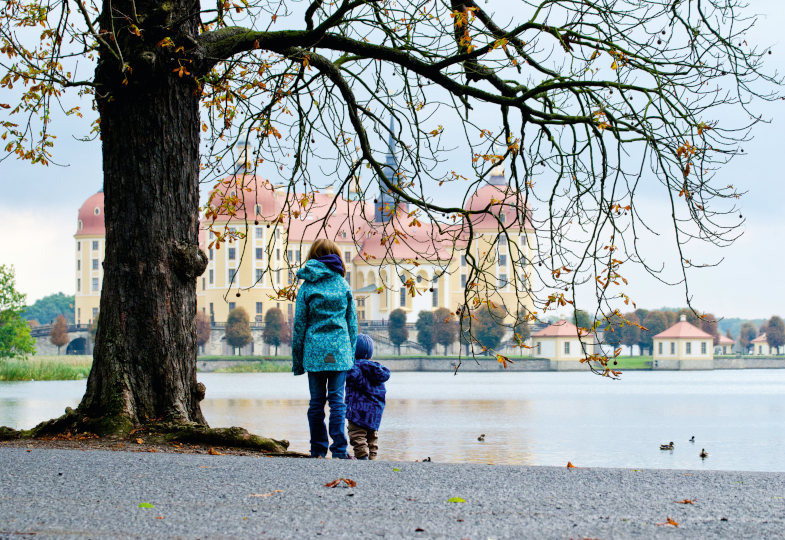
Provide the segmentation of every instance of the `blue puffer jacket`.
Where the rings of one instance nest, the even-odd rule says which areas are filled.
[[[367,429],[378,430],[384,409],[386,389],[384,384],[390,377],[389,369],[372,360],[358,359],[347,376],[346,387],[347,419],[355,424]]]
[[[297,295],[292,344],[293,371],[296,376],[305,372],[336,371],[345,371],[351,369],[354,363],[354,350],[358,328],[356,311],[350,287],[343,277],[318,260],[311,259],[297,272],[297,277],[304,280]]]

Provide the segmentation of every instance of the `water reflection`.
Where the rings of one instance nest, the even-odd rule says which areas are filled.
[[[785,454],[779,451],[785,444],[785,370],[751,370],[743,371],[625,373],[623,381],[611,382],[586,373],[463,373],[456,376],[446,373],[394,373],[388,384],[388,403],[380,432],[380,458],[409,461],[429,457],[436,461],[551,465],[564,466],[569,460],[580,466],[730,469],[785,471]],[[241,425],[256,433],[287,439],[295,450],[308,451],[307,409],[308,393],[306,378],[283,374],[199,374],[208,391],[202,408],[209,423],[215,426]],[[60,415],[66,406],[76,406],[84,390],[85,381],[0,383],[0,424],[26,429],[45,419]],[[659,451],[659,444],[673,440],[676,444],[673,452]],[[704,446],[711,456],[703,462],[697,455]],[[484,432],[485,443],[476,440]],[[695,434],[696,444],[687,441]]]

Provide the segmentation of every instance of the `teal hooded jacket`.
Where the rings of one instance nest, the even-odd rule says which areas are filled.
[[[354,352],[358,329],[356,310],[350,287],[344,278],[321,262],[311,258],[297,273],[297,278],[304,280],[297,293],[292,345],[293,366],[292,371],[296,376],[305,372],[336,371],[347,371],[354,366]]]

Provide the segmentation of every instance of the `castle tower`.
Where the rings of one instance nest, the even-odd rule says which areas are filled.
[[[380,182],[380,193],[375,206],[375,213],[374,222],[387,222],[399,206],[402,211],[407,211],[407,204],[399,202],[399,198],[395,196]],[[386,179],[391,183],[398,184],[399,180],[396,174],[399,168],[395,153],[395,148],[394,139],[392,134],[394,130],[394,119],[391,115],[390,122],[390,133],[388,139],[388,151],[383,169]]]

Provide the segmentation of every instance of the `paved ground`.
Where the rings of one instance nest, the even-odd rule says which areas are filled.
[[[426,463],[371,462],[257,457],[9,448],[0,448],[0,538],[296,538],[448,538],[452,539],[549,538],[785,538],[785,473],[700,472],[692,471],[491,466]],[[339,478],[353,479],[357,487],[327,488],[323,484]],[[680,526],[661,525],[670,518]],[[695,504],[677,504],[684,499],[693,499]],[[151,503],[155,508],[139,508],[140,503]],[[447,502],[457,496],[466,502]]]

